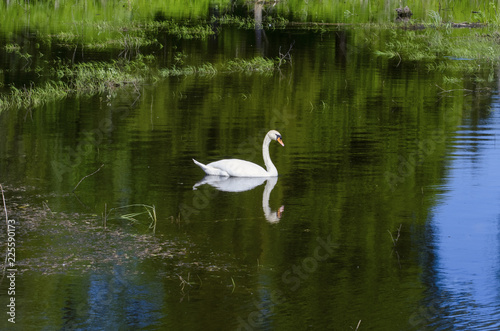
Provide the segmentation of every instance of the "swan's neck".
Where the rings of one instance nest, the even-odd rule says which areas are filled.
[[[263,194],[262,203],[262,205],[265,217],[269,223],[276,223],[280,221],[280,213],[283,210],[284,206],[280,207],[279,211],[277,212],[272,212],[271,207],[270,209],[269,203],[270,195],[272,191],[278,180],[278,177],[272,177],[267,179]]]
[[[270,139],[268,135],[266,135],[264,140],[262,149],[264,162],[268,173],[272,176],[277,176],[278,174],[277,170],[272,161],[271,160],[269,152],[269,145],[272,140]]]
[[[264,190],[262,200],[262,206],[264,213],[266,216],[266,218],[271,215],[271,209],[269,204],[270,196],[270,195],[276,184],[278,180],[278,178],[277,177],[273,177],[266,180],[266,184]]]

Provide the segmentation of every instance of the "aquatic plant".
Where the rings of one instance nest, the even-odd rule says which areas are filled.
[[[147,73],[144,69],[141,73],[133,61],[125,65],[125,62],[115,61],[111,63],[83,63],[72,66],[58,63],[52,68],[53,79],[50,79],[38,85],[32,83],[28,86],[19,87],[10,86],[10,94],[0,95],[0,109],[11,108],[32,108],[40,106],[48,102],[62,99],[71,94],[88,95],[99,93],[128,84],[132,84],[144,81],[147,77]]]
[[[91,95],[105,93],[127,86],[132,86],[137,90],[140,85],[146,82],[155,82],[168,77],[193,75],[206,76],[211,76],[221,73],[243,72],[265,74],[271,74],[276,67],[275,60],[258,57],[249,60],[241,59],[230,60],[219,64],[205,63],[198,66],[174,66],[170,68],[157,69],[154,56],[143,56],[139,54],[135,60],[128,61],[124,59],[107,62],[85,62],[73,65],[60,62],[55,62],[50,72],[51,78],[36,86],[33,82],[28,86],[19,87],[11,86],[9,94],[0,95],[0,110],[8,108],[31,108],[38,107],[48,102],[62,99],[70,95]]]
[[[221,25],[232,26],[242,29],[255,29],[257,24],[260,28],[269,28],[273,29],[280,28],[285,28],[290,22],[285,18],[279,15],[275,17],[268,15],[263,18],[262,21],[258,21],[253,17],[242,17],[230,14],[226,14],[219,17],[212,16],[210,20],[210,24],[217,24]]]
[[[4,48],[7,53],[11,53],[16,52],[20,50],[20,48],[19,44],[15,43],[9,43],[4,46]]]
[[[223,68],[227,71],[232,72],[244,72],[249,73],[253,72],[266,73],[271,73],[275,67],[275,61],[271,59],[268,59],[260,57],[255,57],[249,60],[241,59],[238,58],[233,60],[228,61],[227,65]]]
[[[430,19],[430,23],[437,26],[441,25],[443,22],[443,20],[439,12],[437,11],[431,10],[428,12],[428,16]]]
[[[447,68],[450,64],[457,69],[461,68],[467,70],[478,67],[481,63],[486,64],[500,64],[500,48],[497,47],[498,43],[498,38],[493,34],[478,30],[472,39],[470,31],[449,31],[445,29],[438,29],[434,28],[421,31],[414,31],[394,30],[388,31],[389,34],[384,49],[375,49],[375,54],[391,58],[399,58],[399,60],[416,61],[435,61],[429,65],[433,68],[439,68],[438,62],[447,62]],[[448,63],[452,61],[455,63]]]
[[[62,99],[68,95],[70,89],[62,82],[58,82],[50,81],[39,87],[32,85],[28,87],[17,88],[11,85],[11,93],[0,98],[0,110],[8,108],[32,108],[37,107],[49,102]]]
[[[186,66],[182,67],[174,66],[171,68],[165,68],[161,69],[158,73],[161,78],[176,76],[201,75],[199,76],[212,76],[218,73],[217,69],[214,64],[209,63],[205,63],[199,66]]]
[[[489,8],[485,8],[485,10],[483,11],[473,11],[473,14],[474,20],[480,22],[490,24],[499,25],[500,23],[500,18],[498,14],[497,5],[494,1],[490,1],[488,4]]]
[[[105,228],[110,215],[113,213],[117,214],[118,218],[124,219],[129,221],[133,224],[137,224],[140,223],[138,216],[147,215],[150,222],[148,228],[152,230],[154,234],[155,233],[157,221],[156,209],[154,205],[138,204],[129,205],[112,208],[109,211],[105,210],[103,217],[103,224]],[[121,214],[117,213],[118,211],[126,209],[133,209],[139,207],[144,211],[138,211]]]

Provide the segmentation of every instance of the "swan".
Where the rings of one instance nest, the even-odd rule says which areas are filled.
[[[284,144],[280,133],[275,130],[270,130],[266,135],[263,142],[262,149],[263,157],[267,170],[256,164],[248,161],[237,159],[225,159],[213,162],[206,165],[199,162],[193,159],[193,162],[201,168],[207,175],[231,177],[274,177],[278,176],[278,172],[271,160],[269,153],[269,145],[272,140],[274,140],[284,146]]]

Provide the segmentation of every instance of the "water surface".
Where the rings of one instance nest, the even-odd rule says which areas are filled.
[[[251,42],[256,33],[228,29],[207,43],[213,58],[235,52],[249,58],[257,54],[275,56],[292,45],[292,62],[269,74],[222,73],[212,76],[175,77],[158,83],[87,98],[70,98],[36,109],[1,112],[0,117],[0,171],[11,218],[18,220],[16,232],[18,271],[16,282],[17,318],[19,328],[119,329],[123,328],[232,330],[237,329],[357,329],[385,330],[498,328],[498,177],[495,165],[498,158],[496,139],[500,123],[497,93],[469,95],[462,90],[442,94],[443,73],[429,71],[423,66],[377,57],[361,42],[366,31],[351,29],[318,32],[295,30],[265,32],[265,46]],[[205,176],[191,159],[207,162],[232,156],[262,164],[261,149],[263,137],[270,128],[279,130],[286,146],[270,145],[271,156],[280,174],[276,180],[207,183],[192,189]],[[155,205],[157,220],[154,230],[147,215],[137,215],[135,221],[118,216],[144,210],[143,206],[115,209],[136,204]],[[4,279],[0,293],[2,302],[9,300]],[[188,59],[196,63],[199,52]]]

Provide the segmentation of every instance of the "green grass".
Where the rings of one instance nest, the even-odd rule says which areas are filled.
[[[154,56],[145,56],[139,55],[137,59],[129,61],[124,59],[110,62],[91,62],[72,65],[65,65],[61,63],[55,63],[51,70],[50,79],[38,85],[32,84],[28,86],[18,87],[11,86],[8,94],[0,95],[0,110],[10,108],[33,108],[41,106],[46,103],[59,100],[72,95],[83,96],[89,96],[97,94],[109,93],[116,89],[128,86],[136,88],[147,82],[155,82],[168,77],[193,75],[204,76],[213,76],[217,74],[224,74],[238,72],[269,74],[276,68],[276,61],[259,57],[248,60],[237,59],[218,64],[207,63],[197,66],[174,66],[170,68],[156,69]]]
[[[238,58],[233,60],[228,61],[228,62],[224,67],[224,69],[230,72],[259,73],[272,73],[277,63],[273,60],[260,57],[254,57],[253,59],[247,60]]]
[[[113,208],[108,211],[105,211],[103,222],[105,228],[108,220],[109,220],[109,216],[114,213],[117,216],[115,217],[127,220],[133,224],[138,224],[141,222],[139,216],[146,215],[149,221],[148,229],[151,229],[155,233],[157,221],[156,209],[154,205],[136,204],[129,205],[118,207]],[[121,213],[118,211],[127,210],[131,210],[139,208],[142,211],[137,211],[126,213]]]
[[[222,25],[233,26],[242,29],[255,29],[256,25],[256,20],[252,17],[241,17],[227,14],[220,17],[212,17],[210,21],[212,23],[216,23]],[[263,28],[269,28],[273,29],[280,28],[285,28],[290,22],[286,19],[280,16],[273,17],[269,15],[265,15],[259,25]]]
[[[168,46],[157,40],[166,34],[181,39],[205,39],[217,33],[226,25],[243,29],[254,29],[256,23],[253,17],[241,17],[224,14],[217,18],[213,17],[207,22],[202,19],[185,20],[181,23],[172,19],[152,20],[153,12],[144,12],[141,19],[136,19],[128,13],[139,3],[129,3],[130,8],[120,7],[120,13],[106,12],[96,2],[74,2],[75,7],[71,11],[66,7],[58,7],[59,11],[66,13],[64,21],[73,23],[63,24],[51,21],[47,34],[39,36],[39,43],[45,46],[55,44],[76,51],[91,49],[95,51],[120,50],[120,59],[106,62],[89,62],[77,64],[68,63],[71,59],[46,60],[39,47],[32,48],[28,45],[18,43],[17,39],[7,37],[3,51],[11,56],[25,72],[33,71],[40,80],[23,86],[1,86],[8,93],[0,94],[0,110],[10,108],[32,108],[73,95],[92,95],[109,92],[126,86],[138,89],[142,84],[159,81],[168,77],[194,75],[210,77],[214,75],[236,73],[270,75],[283,64],[292,61],[286,54],[276,59],[257,57],[250,59],[233,59],[217,63],[206,63],[196,66],[184,65],[183,54],[174,56],[174,65],[159,69],[153,52]],[[359,23],[351,28],[368,31],[364,41],[356,40],[350,42],[355,45],[367,44],[370,50],[377,55],[404,61],[422,62],[429,70],[463,70],[467,72],[476,72],[481,69],[494,67],[500,64],[500,37],[497,7],[493,2],[481,7],[482,11],[474,15],[474,21],[490,25],[484,29],[454,29],[450,22],[451,16],[442,17],[439,11],[428,10],[423,21],[412,20],[403,26],[386,20],[382,23]],[[41,3],[24,4],[33,12],[30,16],[19,6],[0,6],[10,13],[11,36],[15,36],[14,15],[20,20],[32,20],[35,27],[45,22],[54,9]],[[286,28],[290,22],[281,17],[279,9],[277,13],[264,15],[262,25],[265,29]],[[340,12],[341,16],[354,14],[349,5]],[[95,6],[79,12],[81,4]],[[311,27],[316,28],[321,22],[311,20]],[[95,15],[86,16],[89,10],[95,10]],[[378,36],[383,34],[389,35],[383,41]],[[403,29],[418,25],[418,30]],[[320,25],[323,32],[332,30]],[[324,4],[320,5],[324,9],[331,8]],[[295,6],[303,6],[302,1]],[[79,19],[72,19],[75,14]],[[217,29],[212,29],[216,22]],[[162,1],[155,4],[164,5]],[[73,1],[62,1],[69,4]]]
[[[500,64],[500,47],[498,47],[500,36],[498,32],[491,33],[480,29],[469,31],[464,31],[460,29],[452,29],[451,31],[446,28],[427,28],[426,30],[420,31],[415,31],[393,30],[389,32],[388,40],[382,49],[377,49],[374,51],[376,55],[392,58],[397,58],[402,61],[424,61],[427,66],[431,69],[450,68],[462,69],[468,71],[473,70],[479,66],[495,66]]]
[[[16,43],[9,43],[4,46],[4,48],[7,53],[11,53],[18,52],[20,50],[20,46]]]

